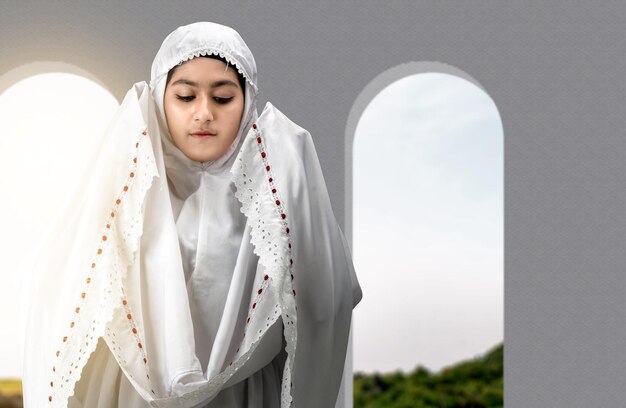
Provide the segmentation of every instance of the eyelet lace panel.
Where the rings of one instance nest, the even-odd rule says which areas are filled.
[[[284,326],[284,333],[286,341],[287,361],[285,365],[282,382],[281,407],[290,407],[292,402],[291,387],[291,376],[297,339],[295,292],[292,285],[293,273],[292,245],[290,238],[289,218],[281,194],[281,190],[272,170],[271,157],[271,147],[267,145],[263,134],[254,123],[232,168],[233,180],[237,189],[236,196],[242,204],[241,212],[245,214],[252,227],[251,232],[251,242],[256,253],[279,294],[279,303]]]
[[[149,134],[145,130],[139,132],[129,164],[126,180],[119,188],[119,194],[113,200],[110,214],[103,222],[100,243],[94,250],[93,260],[90,265],[85,265],[84,278],[84,289],[77,296],[76,306],[68,316],[67,335],[61,339],[61,344],[56,353],[56,360],[51,370],[50,391],[47,402],[52,406],[65,407],[69,399],[74,393],[74,386],[80,379],[83,368],[96,347],[98,339],[106,335],[105,328],[114,315],[114,311],[122,301],[120,298],[123,294],[120,282],[126,273],[127,267],[133,263],[142,230],[142,207],[144,198],[151,185],[154,177],[158,176]],[[150,389],[147,363],[143,368],[146,377],[139,381],[143,387]],[[135,345],[136,353],[141,354],[142,345],[140,340]],[[137,333],[135,337],[139,339],[142,333]]]

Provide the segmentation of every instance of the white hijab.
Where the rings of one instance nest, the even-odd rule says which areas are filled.
[[[135,391],[153,407],[194,407],[209,403],[224,389],[253,374],[283,353],[281,407],[333,407],[342,377],[352,308],[362,298],[347,244],[334,216],[311,136],[268,103],[259,117],[256,111],[256,65],[249,49],[235,30],[213,23],[197,23],[175,29],[164,41],[153,63],[151,85],[141,82],[132,86],[105,134],[100,154],[81,188],[83,200],[70,204],[42,240],[29,270],[23,386],[26,406],[66,406],[89,358],[104,342]],[[189,159],[173,145],[164,122],[163,97],[167,74],[173,66],[200,55],[220,55],[246,78],[244,115],[236,138],[222,158],[202,164]]]

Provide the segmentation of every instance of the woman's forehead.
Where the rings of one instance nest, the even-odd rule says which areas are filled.
[[[175,68],[170,80],[172,84],[201,85],[206,82],[208,86],[220,81],[220,85],[228,85],[231,81],[235,86],[239,83],[237,70],[231,65],[228,65],[219,59],[197,57],[184,62]]]

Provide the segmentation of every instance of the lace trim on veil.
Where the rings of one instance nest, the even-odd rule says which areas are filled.
[[[143,200],[152,183],[153,178],[158,175],[149,137],[144,129],[135,145],[136,151],[125,182],[114,202],[109,216],[103,224],[100,242],[90,265],[85,265],[84,287],[77,300],[76,306],[67,322],[67,333],[62,339],[61,345],[56,352],[56,362],[52,367],[50,385],[51,392],[47,402],[54,406],[66,407],[69,398],[74,394],[74,386],[80,379],[84,368],[90,355],[95,351],[98,339],[105,336],[105,327],[113,318],[115,309],[122,306],[122,300],[118,302],[116,296],[123,296],[120,280],[125,276],[128,266],[133,263],[143,228]],[[139,351],[143,353],[140,335],[135,331]],[[142,384],[150,389],[147,363],[145,367],[147,383]]]
[[[256,94],[258,90],[257,86],[246,70],[242,68],[235,58],[227,51],[220,48],[221,47],[203,45],[186,53],[174,66],[181,65],[182,63],[197,57],[202,56],[217,55],[226,60],[231,65],[236,68],[237,72],[242,75],[254,90]],[[165,73],[163,73],[151,80],[151,87],[154,87],[156,83],[169,72],[169,68]]]
[[[279,293],[280,308],[284,326],[284,333],[286,341],[287,361],[284,368],[281,397],[281,407],[286,408],[291,406],[292,399],[291,390],[291,377],[297,341],[295,291],[292,284],[294,278],[292,252],[288,215],[280,195],[280,188],[274,176],[270,162],[268,149],[263,136],[257,125],[253,125],[232,171],[234,182],[237,188],[236,196],[242,204],[241,212],[245,214],[252,226],[251,241],[259,258],[259,262],[266,267],[267,274],[271,277],[273,285]]]

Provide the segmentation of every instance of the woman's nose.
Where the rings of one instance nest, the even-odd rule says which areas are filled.
[[[194,119],[201,122],[208,121],[212,121],[213,117],[209,99],[197,98],[196,110],[195,111]]]

